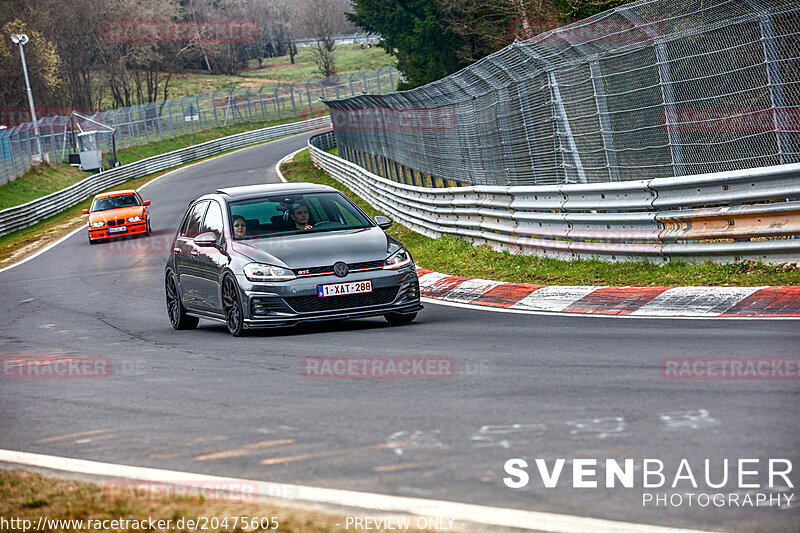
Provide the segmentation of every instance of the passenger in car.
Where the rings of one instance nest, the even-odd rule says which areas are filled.
[[[294,204],[290,212],[290,218],[294,223],[297,230],[305,230],[314,228],[312,223],[311,225],[309,210],[307,204]]]
[[[247,231],[246,221],[245,221],[244,217],[238,215],[233,217],[233,230],[234,236],[240,238],[245,236]]]

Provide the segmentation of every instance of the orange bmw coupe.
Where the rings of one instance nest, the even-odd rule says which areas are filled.
[[[147,208],[151,201],[143,201],[139,194],[134,190],[121,190],[98,194],[94,199],[90,209],[83,210],[83,214],[89,214],[88,227],[88,237],[91,245],[112,237],[141,234],[149,235],[151,230],[149,212]]]

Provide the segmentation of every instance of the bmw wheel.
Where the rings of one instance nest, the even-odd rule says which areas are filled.
[[[187,315],[181,301],[174,276],[171,272],[166,275],[166,298],[168,314],[173,328],[179,330],[193,329],[198,326],[199,318]]]
[[[235,336],[242,336],[244,328],[244,321],[242,308],[237,284],[231,276],[226,276],[223,281],[222,298],[227,327],[230,333]]]

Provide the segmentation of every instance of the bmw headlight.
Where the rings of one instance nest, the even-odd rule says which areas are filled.
[[[95,222],[90,223],[90,227],[101,227],[105,225],[105,222],[103,221],[99,221]]]
[[[261,263],[249,263],[242,268],[246,277],[251,281],[285,281],[295,279],[295,275],[293,271],[285,268]]]
[[[130,217],[126,220],[129,222],[137,222],[142,220],[144,218],[140,216],[132,216],[134,217]]]
[[[402,248],[386,259],[383,269],[398,269],[407,265],[411,262],[411,255],[404,249]]]

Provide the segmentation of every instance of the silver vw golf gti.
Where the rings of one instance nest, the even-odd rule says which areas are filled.
[[[410,254],[399,242],[384,233],[393,222],[386,217],[378,217],[373,221],[347,197],[330,187],[306,183],[225,188],[197,199],[189,205],[175,238],[165,271],[166,302],[170,321],[174,329],[192,329],[203,318],[224,322],[231,334],[239,336],[248,329],[272,326],[288,326],[304,321],[356,318],[383,315],[392,326],[410,323],[422,307],[415,267]]]

